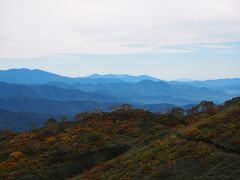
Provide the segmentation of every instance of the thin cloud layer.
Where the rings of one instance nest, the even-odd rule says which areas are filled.
[[[58,54],[69,54],[73,53],[92,54],[120,54],[143,53],[191,53],[192,50],[182,48],[181,45],[202,44],[202,48],[224,48],[223,46],[215,44],[240,40],[240,0],[234,0],[144,0],[90,0],[86,1],[82,0],[7,0],[0,0],[0,58],[19,58],[48,56]],[[176,45],[180,48],[175,49]]]

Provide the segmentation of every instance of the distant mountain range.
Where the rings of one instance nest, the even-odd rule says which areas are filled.
[[[22,85],[16,84],[0,83],[0,97],[26,97],[36,99],[42,99],[57,100],[61,101],[72,100],[87,100],[98,101],[102,102],[103,101],[108,102],[112,102],[116,101],[117,98],[115,98],[110,96],[95,92],[96,93],[89,92],[85,92],[80,90],[72,89],[68,89],[47,85]]]
[[[94,74],[86,77],[76,78],[66,77],[40,70],[19,69],[1,70],[0,73],[0,82],[6,82],[4,83],[0,83],[0,96],[23,97],[45,99],[63,101],[87,101],[123,103],[124,102],[135,104],[154,104],[165,103],[177,105],[184,105],[196,103],[205,100],[211,100],[217,103],[221,103],[228,99],[238,95],[240,92],[240,79],[224,79],[204,81],[190,81],[184,82],[180,81],[165,81],[149,76],[143,75],[139,76],[123,75],[113,75],[115,74],[102,75]]]
[[[215,80],[197,81],[193,81],[183,82],[173,81],[169,83],[174,84],[181,84],[190,85],[198,87],[204,87],[217,90],[222,91],[226,93],[233,94],[239,94],[240,92],[240,78],[234,78],[230,79],[219,79]]]
[[[159,81],[159,79],[150,76],[144,75],[137,76],[125,75],[113,75],[115,74],[102,75],[94,74],[89,76],[83,77],[75,77],[77,78],[67,77],[48,72],[36,69],[30,70],[31,69],[21,68],[23,69],[18,69],[0,70],[0,82],[12,83],[17,84],[44,84],[52,82],[56,82],[75,83],[81,83],[94,84],[103,83],[124,82],[139,82],[143,80],[146,80]]]
[[[63,101],[87,101],[104,102],[119,103],[142,104],[152,104],[167,103],[177,105],[184,105],[196,103],[200,101],[207,100],[212,100],[218,103],[220,103],[226,100],[231,97],[231,96],[223,92],[210,89],[202,87],[198,87],[186,85],[181,85],[169,84],[165,82],[161,81],[156,82],[148,80],[146,80],[136,83],[129,83],[125,82],[117,83],[89,84],[83,84],[79,83],[75,84],[62,84],[64,83],[49,85],[21,85],[4,83],[0,83],[0,97],[25,97],[35,99],[43,99]]]
[[[148,80],[156,82],[161,80],[157,78],[145,75],[135,76],[123,74],[108,74],[104,75],[94,74],[84,77],[75,77],[77,78],[67,77],[63,76],[52,73],[37,69],[29,70],[31,69],[21,68],[23,69],[18,69],[0,70],[0,82],[3,82],[17,84],[44,84],[58,82],[66,83],[70,84],[79,83],[87,84],[118,83],[122,82],[135,83],[146,80]],[[181,79],[174,81],[164,81],[170,84],[190,85],[200,87],[205,87],[214,89],[216,88],[220,89],[224,89],[228,87],[229,89],[232,87],[239,90],[240,82],[240,78],[233,78],[231,79],[221,79],[211,80],[199,81],[187,79]],[[233,93],[236,91],[232,92]]]
[[[149,104],[156,103],[168,103],[178,105],[183,105],[196,103],[200,101],[207,100],[211,100],[217,102],[215,103],[220,103],[231,97],[232,95],[221,91],[203,87],[198,87],[190,85],[169,83],[164,81],[158,81],[156,82],[148,80],[146,80],[136,83],[130,83],[126,82],[116,83],[92,84],[86,84],[78,83],[74,84],[62,83],[52,83],[51,85],[69,89],[78,89],[84,91],[110,95],[113,97],[117,97],[123,101],[127,101],[131,103]]]
[[[104,75],[94,74],[89,76],[85,77],[87,78],[100,79],[105,79],[120,80],[126,82],[132,83],[136,83],[144,80],[158,81],[161,81],[158,79],[150,76],[144,75],[135,76],[123,74],[108,74]]]
[[[74,78],[62,76],[44,71],[40,70],[18,69],[0,70],[0,109],[16,112],[29,112],[49,114],[60,115],[73,115],[78,112],[91,111],[95,109],[99,109],[105,111],[109,111],[109,107],[118,105],[124,103],[128,103],[138,108],[144,108],[155,112],[159,111],[163,112],[174,107],[187,107],[205,100],[213,101],[218,104],[232,98],[240,95],[240,79],[223,79],[203,81],[192,81],[188,80],[170,81],[164,81],[150,76],[144,75],[139,76],[107,74],[108,75],[101,75],[95,74],[85,77]],[[0,122],[1,120],[1,111],[0,113]]]
[[[84,77],[75,77],[77,78],[63,76],[52,73],[37,69],[29,70],[31,69],[21,68],[23,69],[18,69],[0,70],[0,82],[3,82],[17,84],[41,84],[54,83],[58,82],[72,84],[78,83],[85,84],[93,84],[118,83],[122,82],[135,83],[147,80],[156,82],[163,81],[157,78],[145,75],[135,76],[123,74],[108,74],[104,75],[94,74]],[[225,90],[229,89],[230,93],[240,93],[239,87],[240,85],[240,78],[234,78],[230,79],[221,79],[211,80],[199,81],[187,79],[181,79],[174,81],[164,81],[170,84],[190,85],[199,87],[203,87],[215,89]],[[232,87],[235,91],[230,91]]]

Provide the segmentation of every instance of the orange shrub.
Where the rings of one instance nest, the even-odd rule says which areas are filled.
[[[200,130],[194,127],[195,128],[193,128],[185,134],[188,136],[191,137],[195,137],[199,135],[200,135]]]
[[[45,143],[48,144],[52,144],[56,141],[56,137],[51,136],[51,137],[46,138]]]
[[[11,158],[17,161],[24,157],[24,154],[23,153],[19,151],[16,151],[10,154],[10,156]]]

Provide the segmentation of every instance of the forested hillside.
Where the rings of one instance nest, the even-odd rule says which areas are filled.
[[[89,113],[80,113],[76,115],[76,122],[70,122],[64,121],[58,122],[51,118],[42,128],[20,133],[14,133],[7,131],[2,131],[0,137],[0,176],[4,179],[64,179],[68,178],[79,179],[194,179],[236,179],[240,178],[239,170],[240,162],[240,154],[239,150],[240,142],[239,124],[240,120],[240,99],[236,98],[222,105],[216,105],[211,102],[205,101],[193,107],[187,111],[177,108],[172,109],[169,113],[162,114],[145,111],[141,109],[132,109],[127,105],[116,108],[113,112],[105,113],[101,112]]]

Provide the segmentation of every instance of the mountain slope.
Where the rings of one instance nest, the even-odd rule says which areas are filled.
[[[50,82],[65,82],[71,80],[71,78],[66,77],[55,74],[40,70],[37,69],[31,70],[23,68],[24,69],[17,69],[1,70],[0,73],[0,81],[3,82],[18,84],[40,84]]]
[[[120,110],[109,113],[80,113],[75,116],[80,121],[72,122],[64,122],[58,123],[50,121],[42,128],[27,132],[11,134],[7,132],[1,133],[0,140],[0,176],[6,179],[64,179],[68,178],[79,179],[186,179],[240,179],[239,169],[240,163],[239,143],[240,132],[235,130],[239,128],[240,105],[240,99],[236,98],[227,102],[222,106],[217,106],[209,102],[205,102],[193,107],[185,116],[180,109],[174,109],[170,112],[165,114],[159,114],[147,112],[143,110]],[[209,129],[208,123],[212,124]]]
[[[81,175],[72,179],[114,179],[118,177],[125,179],[210,179],[238,179],[240,176],[238,169],[240,162],[240,153],[239,149],[240,143],[239,139],[240,135],[239,131],[240,99],[237,98],[227,102],[215,113],[212,115],[205,112],[201,112],[188,115],[185,120],[188,125],[180,128],[179,127],[171,133],[162,138],[158,138],[150,143],[131,150],[121,156],[119,156],[113,160],[102,163]],[[193,118],[196,119],[198,123],[190,123]]]

